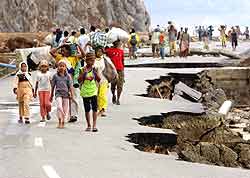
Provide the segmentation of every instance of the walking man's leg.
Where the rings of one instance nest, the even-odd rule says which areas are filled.
[[[113,81],[112,80],[111,85],[112,99],[112,103],[115,104],[116,102],[116,97],[115,90],[116,92],[117,80],[119,79],[117,79]]]
[[[119,78],[117,82],[117,99],[116,104],[119,105],[120,105],[120,98],[123,90],[124,80],[124,71],[120,71],[118,72]]]

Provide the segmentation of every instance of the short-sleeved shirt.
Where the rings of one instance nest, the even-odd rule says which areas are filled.
[[[73,83],[73,82],[70,75],[67,72],[64,76],[60,76],[57,72],[56,75],[55,73],[52,79],[52,87],[55,87],[55,96],[58,97],[68,98],[69,96],[70,88],[72,87]]]
[[[176,31],[170,31],[169,34],[169,41],[176,41]]]
[[[164,34],[161,34],[159,38],[160,45],[161,43],[162,45],[165,41],[165,37]]]
[[[50,88],[51,84],[50,86],[51,77],[51,73],[50,72],[42,73],[40,71],[37,75],[38,89],[38,91],[50,91],[51,87]]]
[[[236,32],[232,32],[231,34],[232,38],[232,41],[237,41],[237,33]]]
[[[83,49],[85,53],[90,51],[89,50],[89,49],[86,48],[86,46],[90,40],[89,36],[85,34],[83,35],[81,35],[78,39],[78,43],[82,49]]]
[[[151,42],[153,44],[159,44],[160,42],[160,32],[156,31],[155,32],[154,31],[152,35]]]
[[[122,49],[116,48],[108,48],[107,50],[106,48],[106,53],[107,55],[111,60],[116,68],[117,71],[123,71],[124,69],[124,51]]]

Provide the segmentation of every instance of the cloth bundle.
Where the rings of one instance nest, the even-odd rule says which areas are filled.
[[[98,32],[94,33],[94,34],[90,36],[90,41],[93,48],[95,48],[102,47],[102,48],[106,47],[108,42],[107,41],[107,35],[105,33],[101,32]]]
[[[129,34],[127,32],[120,28],[113,27],[107,34],[108,42],[110,44],[111,44],[116,41],[119,40],[124,42],[128,41],[129,37]]]
[[[109,83],[116,79],[117,75],[117,71],[115,70],[115,66],[114,68],[112,61],[109,59],[110,58],[104,57],[105,68],[103,72],[103,74],[108,81]]]

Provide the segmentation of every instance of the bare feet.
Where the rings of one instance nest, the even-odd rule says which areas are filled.
[[[59,119],[59,122],[57,127],[58,129],[62,129],[64,124],[65,123],[61,120],[63,119]]]
[[[63,120],[61,126],[62,129],[65,128],[65,122]]]

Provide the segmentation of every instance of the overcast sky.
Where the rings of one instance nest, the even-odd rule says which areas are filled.
[[[167,24],[168,20],[174,21],[176,24],[184,26],[185,25],[189,26],[192,25],[216,25],[220,24],[237,25],[245,26],[250,24],[250,0],[144,0],[151,17],[152,23],[152,27],[158,24],[163,25]]]

